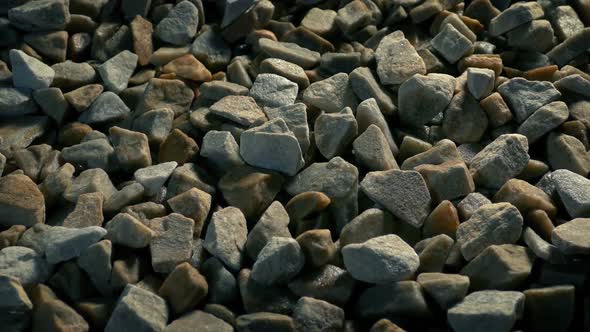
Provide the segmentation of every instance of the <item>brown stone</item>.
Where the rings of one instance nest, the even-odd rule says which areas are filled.
[[[140,66],[144,66],[149,64],[149,59],[153,52],[152,33],[153,35],[153,26],[151,22],[138,15],[131,21],[130,25],[131,33],[133,40],[133,51],[138,57],[138,62]]]
[[[552,81],[555,73],[559,68],[555,65],[550,65],[532,69],[531,69],[523,73],[523,77],[528,80],[548,81]]]
[[[194,236],[199,238],[204,224],[210,211],[212,199],[211,195],[197,188],[193,188],[171,198],[167,201],[173,211],[181,214],[195,221],[194,228]]]
[[[8,229],[0,233],[0,250],[7,247],[15,246],[18,240],[21,236],[26,230],[26,227],[22,225],[13,225]]]
[[[553,216],[557,213],[557,209],[551,198],[544,192],[540,189],[532,185],[525,181],[517,179],[510,179],[498,190],[493,199],[494,202],[507,202],[513,205],[524,215],[530,211],[539,209],[545,211],[549,216]]]
[[[315,229],[304,232],[296,238],[304,254],[306,263],[310,264],[311,266],[318,267],[325,265],[333,258],[337,251],[336,247],[332,239],[330,230],[326,229]]]
[[[86,300],[76,303],[75,306],[76,310],[85,318],[90,325],[91,329],[97,331],[102,331],[106,325],[114,307],[114,300],[107,298],[103,298],[99,299]]]
[[[555,227],[552,221],[546,212],[538,209],[529,211],[525,218],[526,224],[534,231],[546,241],[551,242],[551,233]]]
[[[420,173],[424,179],[434,201],[439,202],[445,200],[451,200],[465,196],[474,191],[475,185],[468,169],[464,162],[460,161],[451,161],[436,165],[428,164],[416,166],[414,169]]]
[[[201,82],[211,81],[212,77],[211,72],[198,60],[191,54],[187,54],[173,60],[161,68],[162,73],[174,73],[178,77],[186,79]]]
[[[60,130],[58,136],[58,144],[63,147],[67,147],[79,144],[83,140],[85,136],[93,130],[89,125],[78,122],[72,122],[63,126]]]
[[[150,80],[144,92],[143,97],[136,110],[137,116],[151,110],[165,108],[170,108],[175,114],[177,116],[188,111],[193,100],[194,96],[193,90],[182,81],[178,80],[168,80],[155,78]]]
[[[101,226],[104,220],[103,213],[103,209],[104,197],[102,193],[98,192],[88,193],[79,196],[74,210],[67,216],[63,223],[63,226],[73,228],[82,228],[92,226]]]
[[[277,193],[281,190],[284,179],[282,176],[274,172],[261,170],[248,166],[240,166],[231,170],[221,178],[218,185],[225,199],[229,205],[239,208],[247,218],[254,218],[260,215],[273,201]]]
[[[191,161],[198,155],[199,149],[198,145],[194,140],[179,129],[174,129],[160,145],[158,157],[159,163],[162,163],[170,161],[175,161],[180,165]]]
[[[112,266],[111,281],[111,285],[113,289],[119,291],[124,288],[128,284],[133,284],[137,283],[140,279],[140,275],[143,268],[144,268],[145,262],[142,262],[139,257],[135,255],[132,255],[125,258],[114,261]]]
[[[329,197],[323,193],[319,192],[312,191],[302,193],[295,196],[287,203],[286,208],[287,211],[291,220],[300,220],[304,219],[309,216],[315,214],[324,210],[330,205],[331,201]]]
[[[455,238],[456,231],[459,226],[459,220],[458,211],[450,201],[446,200],[439,203],[426,219],[423,226],[422,232],[424,238],[429,238],[441,234],[445,234],[453,238]]]
[[[484,110],[487,114],[489,120],[489,124],[493,127],[498,127],[503,125],[509,122],[513,118],[512,113],[500,94],[497,92],[495,92],[480,101],[480,105]]]
[[[530,159],[525,168],[518,174],[517,178],[521,179],[526,181],[534,179],[539,178],[549,171],[549,166],[544,162],[538,160]]]
[[[81,112],[87,109],[98,96],[103,92],[104,88],[101,84],[91,84],[79,88],[63,95],[67,101],[76,111]]]
[[[503,64],[502,60],[500,56],[496,54],[476,54],[465,57],[458,62],[458,67],[461,72],[466,71],[468,67],[482,68],[486,68],[490,69],[494,71],[496,77],[500,76],[503,69]]]
[[[23,225],[29,227],[39,223],[44,223],[45,219],[45,202],[44,197],[36,185],[28,176],[22,175],[10,175],[0,178],[0,226]]]
[[[175,315],[179,315],[195,308],[206,296],[208,292],[208,285],[206,279],[193,267],[187,261],[177,266],[168,276],[157,293],[170,304],[171,308]]]
[[[34,285],[29,294],[34,305],[32,331],[35,332],[60,332],[64,331],[75,332],[84,332],[89,330],[89,324],[76,311],[60,300],[50,288],[42,284]]]
[[[371,327],[370,332],[404,332],[407,331],[401,328],[397,325],[389,320],[389,319],[384,318],[379,320]]]

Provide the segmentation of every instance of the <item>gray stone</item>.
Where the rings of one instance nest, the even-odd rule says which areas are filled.
[[[129,80],[136,68],[138,59],[137,55],[127,50],[125,50],[114,56],[104,63],[97,67],[97,71],[101,77],[105,87],[107,90],[112,91],[118,94],[127,88]]]
[[[476,210],[478,210],[481,206],[492,203],[488,198],[477,192],[468,194],[457,206],[457,209],[463,220],[466,220],[470,218]]]
[[[347,73],[339,73],[323,80],[312,83],[303,93],[303,100],[307,105],[316,107],[326,112],[331,113],[338,112],[347,107],[356,107],[356,98],[349,83],[349,78]]]
[[[572,93],[577,94],[583,96],[587,98],[590,97],[590,92],[587,91],[590,87],[590,81],[587,80],[587,78],[583,77],[579,74],[572,74],[574,75],[569,75],[558,80],[554,83],[556,88],[560,91],[568,93]]]
[[[499,188],[509,179],[514,177],[520,173],[526,166],[530,158],[528,154],[528,141],[525,136],[518,134],[504,134],[495,139],[482,150],[471,160],[470,167],[475,183],[482,186],[493,188]]]
[[[526,226],[523,232],[522,238],[524,242],[531,251],[538,257],[550,263],[555,264],[566,264],[566,259],[562,252],[554,245],[546,241],[540,236],[532,229]]]
[[[398,102],[400,121],[404,124],[415,127],[419,127],[431,121],[434,117],[445,109],[452,99],[456,82],[451,75],[431,73],[427,75],[416,74],[402,84],[398,91]]]
[[[77,201],[79,196],[86,193],[99,192],[103,194],[105,200],[115,193],[116,189],[113,185],[107,173],[103,170],[98,168],[84,170],[66,189],[63,194],[63,197],[67,200],[73,203]]]
[[[389,234],[394,233],[395,223],[390,213],[388,213],[376,208],[372,208],[364,211],[349,222],[342,230],[339,237],[339,244],[343,247],[349,244],[362,243],[373,238]]]
[[[180,317],[171,322],[163,331],[166,332],[186,332],[193,331],[197,326],[200,332],[231,332],[235,329],[228,323],[212,314],[199,310],[195,310]]]
[[[105,332],[114,332],[126,330],[131,330],[144,332],[153,331],[163,331],[166,326],[169,315],[166,301],[157,295],[134,285],[129,284],[124,289],[109,319],[105,328]]]
[[[389,146],[386,138],[378,126],[371,124],[365,131],[354,140],[353,144],[353,152],[359,165],[370,171],[383,171],[393,169],[400,169]]]
[[[344,327],[345,315],[344,310],[336,306],[325,301],[316,299],[309,297],[301,297],[295,306],[293,316],[296,328],[301,331],[319,332],[320,331],[336,331],[340,330]]]
[[[234,21],[241,15],[250,9],[257,1],[255,0],[227,0],[225,2],[224,13],[221,25],[222,29],[223,28],[229,25]]]
[[[547,158],[550,166],[554,169],[566,169],[583,176],[586,176],[590,170],[590,155],[587,151],[583,143],[575,137],[569,135],[552,132],[547,138],[546,145]]]
[[[110,281],[112,270],[112,266],[111,262],[112,256],[112,243],[108,240],[103,240],[90,246],[81,253],[77,261],[78,266],[87,273],[95,287],[105,296],[111,296],[111,291]]]
[[[277,118],[280,118],[284,120],[287,126],[294,134],[298,141],[303,155],[309,148],[310,144],[310,137],[309,128],[307,120],[307,109],[305,104],[301,103],[297,103],[295,104],[282,106],[277,108],[264,108],[264,111],[269,120],[273,120]]]
[[[359,313],[360,317],[375,319],[387,316],[395,316],[410,317],[415,319],[420,318],[425,318],[430,315],[427,303],[422,289],[419,283],[415,281],[399,281],[401,282],[388,283],[371,287],[362,292],[356,306]]]
[[[29,227],[39,223],[44,223],[46,210],[44,198],[42,193],[37,186],[28,176],[22,175],[9,175],[0,178],[0,225],[9,227],[13,225],[22,225]]]
[[[103,204],[104,198],[100,192],[91,193],[81,194],[78,199],[75,207],[73,211],[67,215],[60,226],[72,228],[82,228],[90,226],[102,226],[104,220],[103,213]]]
[[[46,232],[45,245],[45,254],[49,263],[54,264],[77,257],[86,249],[93,244],[101,240],[106,235],[107,231],[101,227],[93,226],[77,229],[58,226],[54,226]]]
[[[464,35],[451,24],[447,23],[431,41],[432,47],[450,63],[455,63],[460,60],[463,56],[467,55],[472,51],[473,43]]]
[[[194,236],[199,237],[210,210],[211,206],[212,198],[210,194],[196,188],[192,188],[167,200],[167,202],[171,209],[175,212],[183,215],[194,220],[195,221],[194,228]]]
[[[238,278],[241,297],[245,312],[249,313],[264,312],[270,312],[287,314],[291,314],[298,298],[284,286],[275,286],[261,285],[252,279],[250,270],[246,269],[242,269],[239,274]]]
[[[152,261],[152,266],[155,272],[170,273],[179,264],[187,261],[191,258],[194,221],[177,213],[173,213],[165,217],[153,219],[149,221],[149,227],[155,232],[150,243],[150,250]]]
[[[52,85],[66,91],[76,89],[93,83],[97,75],[95,69],[89,64],[85,62],[83,63],[76,63],[69,60],[65,62],[55,64],[51,67],[55,72],[55,76]]]
[[[244,164],[239,152],[239,145],[229,131],[220,131],[212,130],[207,132],[203,138],[203,141],[201,146],[200,155],[208,160],[214,167],[222,172],[226,171],[234,167],[239,166]]]
[[[552,48],[556,40],[554,36],[554,31],[550,22],[546,20],[534,20],[521,25],[507,33],[508,41],[508,45],[517,49],[543,53]]]
[[[411,276],[417,270],[420,263],[418,256],[414,250],[397,235],[392,234],[374,238],[359,244],[350,244],[342,248],[342,253],[345,265],[347,269],[355,279],[371,283],[388,283],[403,280]]]
[[[10,61],[12,66],[13,78],[13,83],[16,88],[25,88],[35,90],[49,87],[53,81],[56,72],[50,67],[39,60],[28,55],[22,51],[14,49],[10,50],[10,51]]]
[[[167,185],[166,198],[168,199],[195,187],[212,195],[216,193],[216,188],[208,183],[211,181],[209,175],[196,165],[191,163],[185,163],[185,164],[175,169],[174,170]]]
[[[87,141],[68,147],[62,149],[61,156],[66,162],[68,162],[77,167],[85,169],[98,168],[108,170],[111,168],[114,157],[114,150],[107,139],[96,139]]]
[[[347,303],[352,294],[355,282],[348,271],[329,264],[301,275],[291,281],[288,286],[291,291],[298,296],[304,296],[311,297],[329,302],[341,306]]]
[[[454,142],[448,139],[442,139],[433,146],[423,152],[414,155],[406,159],[401,166],[402,169],[407,170],[411,170],[417,166],[424,164],[431,164],[436,165],[452,161],[462,161],[462,158]]]
[[[114,213],[118,212],[125,207],[132,204],[139,202],[144,196],[145,189],[140,183],[136,182],[132,182],[125,186],[120,190],[112,195],[109,199],[104,202],[104,211],[110,213]]]
[[[242,212],[238,209],[234,207],[229,207],[214,213],[208,227],[203,245],[208,252],[219,259],[233,272],[239,271],[242,264],[244,247],[247,240],[247,233],[246,220]]]
[[[372,71],[367,67],[358,67],[349,74],[349,84],[360,101],[365,101],[372,98],[377,102],[379,108],[386,114],[392,114],[395,110],[395,106],[392,99],[380,85]]]
[[[117,94],[109,91],[103,93],[99,96],[96,99],[89,107],[89,108],[80,115],[79,120],[81,123],[101,125],[106,123],[119,121],[125,119],[130,112],[130,110]]]
[[[572,218],[589,217],[590,215],[590,180],[582,176],[568,170],[560,169],[551,173],[551,181],[560,200],[564,204],[565,209]]]
[[[370,11],[367,7],[364,2],[360,1],[358,2],[350,2],[338,10],[337,15],[334,21],[336,23],[343,33],[352,33],[360,29],[366,25],[372,22],[373,19]]]
[[[508,244],[515,243],[520,237],[523,225],[523,219],[518,209],[509,203],[497,203],[493,204],[487,204],[482,206],[474,212],[468,220],[460,224],[456,234],[457,240],[461,247],[461,251],[466,260],[470,260],[492,245]]]
[[[43,258],[41,254],[36,252],[32,249],[19,246],[12,246],[0,250],[0,269],[3,275],[15,278],[21,283],[23,287],[30,287],[46,281],[52,273],[52,266]]]
[[[21,5],[8,10],[8,17],[11,23],[20,29],[27,31],[35,31],[60,30],[64,29],[70,20],[69,1],[61,0],[41,0],[24,3]]]
[[[551,234],[551,242],[562,251],[565,255],[573,255],[577,254],[586,255],[590,253],[590,243],[588,235],[590,232],[590,219],[586,218],[577,218],[555,227]]]
[[[470,92],[476,99],[480,100],[488,96],[493,90],[495,86],[495,74],[493,70],[485,68],[468,68],[467,73],[467,86]]]
[[[178,163],[174,161],[171,161],[139,169],[134,173],[134,179],[142,185],[145,189],[145,195],[149,197],[157,194],[162,186],[163,186],[176,168]]]
[[[224,267],[224,266],[216,257],[212,257],[207,259],[202,266],[201,271],[207,280],[208,284],[208,303],[225,304],[232,304],[239,296],[239,291],[236,279],[232,273]]]
[[[423,178],[418,172],[414,171],[388,170],[390,171],[369,172],[362,181],[360,185],[364,193],[375,202],[380,204],[401,220],[415,227],[420,227],[430,212],[431,197]]]
[[[554,29],[557,36],[562,41],[564,41],[575,35],[578,32],[584,29],[584,25],[578,16],[576,12],[571,6],[567,5],[557,6],[553,12],[550,17],[552,25]]]
[[[275,200],[267,209],[260,218],[256,224],[248,234],[245,246],[246,253],[252,260],[256,260],[260,252],[273,237],[291,237],[288,226],[289,226],[289,216],[281,203]]]
[[[138,169],[152,165],[152,160],[147,136],[145,134],[125,129],[116,126],[109,129],[109,135],[114,148],[114,152],[119,166],[123,171],[129,172],[133,172]]]
[[[154,35],[163,41],[175,45],[182,46],[190,43],[196,34],[199,21],[199,11],[192,2],[186,0],[177,4],[169,13],[166,17],[159,22],[154,31]]]
[[[0,118],[13,117],[36,113],[37,111],[37,106],[34,101],[30,90],[17,88],[2,87],[0,90]]]
[[[520,125],[517,132],[527,137],[529,144],[531,144],[535,142],[544,135],[556,128],[568,119],[569,115],[569,111],[567,105],[561,101],[555,101],[543,106],[538,109]]]
[[[300,46],[294,43],[276,41],[266,38],[261,38],[259,41],[259,45],[262,51],[270,57],[277,58],[299,65],[304,69],[310,69],[316,66],[320,63],[321,55],[319,53]]]
[[[212,113],[246,127],[261,124],[267,120],[265,115],[252,97],[244,96],[226,96],[218,101],[210,107]]]
[[[155,235],[155,232],[145,225],[142,222],[131,215],[126,213],[119,213],[108,222],[105,226],[107,233],[105,238],[116,244],[132,248],[143,248],[148,246]]]
[[[20,237],[17,242],[17,246],[31,248],[36,252],[42,255],[44,254],[44,242],[45,232],[53,226],[45,224],[36,224],[25,231]]]
[[[552,83],[544,81],[530,81],[523,78],[514,78],[500,85],[497,89],[498,91],[506,101],[514,115],[517,122],[522,123],[534,112],[540,107],[545,105],[560,98],[561,94]]]
[[[302,67],[293,63],[283,60],[275,58],[264,59],[260,64],[259,69],[259,73],[269,73],[276,74],[285,78],[292,82],[297,83],[300,89],[306,89],[310,84],[309,79],[306,74]]]
[[[377,64],[377,71],[381,84],[388,85],[395,85],[400,84],[410,78],[415,74],[426,74],[426,68],[424,62],[410,43],[405,37],[402,31],[396,31],[383,38],[375,52],[375,57]]]
[[[314,127],[314,134],[317,147],[319,151],[325,158],[330,159],[336,156],[343,154],[352,143],[358,134],[358,126],[355,118],[350,108],[346,108],[336,113],[324,113],[317,117]]]
[[[299,243],[294,239],[290,237],[272,237],[258,254],[252,269],[251,278],[262,285],[286,284],[299,273],[305,263],[305,259]]]
[[[147,135],[150,144],[159,144],[164,141],[172,129],[174,117],[174,112],[167,108],[162,108],[149,111],[136,118],[133,123],[133,130],[141,132]]]
[[[190,50],[192,54],[208,68],[211,70],[219,70],[226,66],[231,61],[231,50],[229,46],[225,41],[217,30],[212,28],[201,32],[194,41]]]
[[[289,129],[283,119],[278,118],[267,122],[260,126],[249,129],[243,132],[240,136],[240,154],[244,161],[253,166],[277,171],[292,176],[296,174],[304,165],[304,161],[300,146],[295,136]]]
[[[488,125],[488,119],[487,115],[481,107],[478,101],[469,93],[462,91],[454,95],[444,114],[442,125],[442,129],[445,135],[450,139],[459,144],[479,142],[485,133]]]
[[[262,73],[257,75],[255,80],[250,90],[249,95],[254,98],[258,105],[262,107],[279,107],[292,104],[294,103],[298,93],[298,85],[284,77],[274,74],[266,74]]]
[[[468,277],[456,274],[432,273],[421,273],[417,278],[417,282],[421,285],[425,292],[432,297],[443,310],[446,310],[464,299],[467,294],[470,285],[470,281]]]
[[[522,287],[531,273],[535,257],[528,248],[511,244],[505,244],[501,245],[492,245],[488,247],[464,267],[460,273],[469,277],[470,283],[470,289],[475,290],[493,289],[498,290],[509,290],[518,289]]]
[[[521,3],[515,3],[507,9],[502,12],[497,16],[491,19],[489,27],[489,31],[492,36],[498,36],[516,28],[531,21],[542,17],[544,14],[543,8],[536,2],[525,2]]]
[[[69,108],[69,105],[60,89],[58,88],[47,88],[45,89],[40,89],[33,92],[33,96],[35,100],[40,106],[44,113],[51,117],[58,125],[62,124]]]
[[[391,150],[394,155],[398,154],[399,150],[394,140],[388,124],[375,99],[371,98],[360,103],[356,111],[356,118],[359,132],[363,132],[372,124],[373,124],[380,128],[386,139]]]
[[[524,312],[524,294],[520,292],[490,290],[488,291],[478,291],[470,294],[460,303],[449,309],[447,316],[450,324],[453,329],[458,332],[476,331],[489,332],[510,331],[516,321],[521,318]]]
[[[25,331],[30,325],[32,317],[33,304],[26,293],[18,279],[8,276],[0,275],[0,297],[2,298],[2,302],[0,305],[0,322],[2,325],[4,330],[8,332],[16,332]]]

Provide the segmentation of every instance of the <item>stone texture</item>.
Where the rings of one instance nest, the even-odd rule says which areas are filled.
[[[294,309],[293,318],[294,319],[296,328],[303,331],[324,331],[339,330],[343,328],[345,315],[344,310],[334,305],[322,300],[318,300],[310,297],[301,297],[298,301]]]
[[[451,140],[458,144],[479,142],[482,138],[488,126],[488,119],[486,114],[481,108],[478,102],[473,96],[466,92],[459,92],[453,97],[444,114],[442,125],[443,133]]]
[[[535,19],[541,18],[544,14],[543,8],[537,3],[530,2],[532,3],[515,3],[497,16],[491,19],[489,29],[491,35],[498,36],[516,28]]]
[[[304,154],[308,151],[311,144],[310,139],[310,130],[308,125],[307,110],[306,105],[302,103],[297,103],[295,104],[282,106],[277,108],[265,108],[264,111],[269,120],[273,120],[277,118],[283,119],[290,131],[292,131],[299,143],[302,153]]]
[[[245,248],[246,254],[255,261],[259,253],[273,237],[291,237],[288,227],[290,219],[285,209],[280,202],[276,201],[271,204],[248,234]]]
[[[38,108],[33,99],[30,90],[23,88],[0,87],[0,118],[5,118],[10,117],[21,116],[29,114],[36,113]]]
[[[22,51],[14,49],[10,51],[10,61],[12,66],[13,78],[13,83],[16,88],[23,88],[35,90],[49,87],[53,81],[55,73],[53,69],[39,60],[26,54]]]
[[[162,73],[173,73],[178,77],[194,81],[201,82],[206,82],[212,80],[211,72],[198,60],[191,54],[187,54],[173,60],[162,67]]]
[[[165,300],[155,294],[133,285],[127,285],[120,297],[104,330],[110,332],[125,330],[148,331],[163,331],[167,323],[169,315]]]
[[[258,283],[262,285],[266,285],[285,284],[298,274],[305,264],[305,258],[298,242],[290,237],[272,237],[258,254],[252,269],[251,277]]]
[[[130,110],[117,94],[107,91],[98,96],[90,106],[80,115],[79,120],[80,122],[92,125],[99,125],[111,122],[119,121],[124,119],[129,115]]]
[[[257,103],[260,107],[277,107],[294,104],[294,103],[298,93],[298,85],[284,77],[274,74],[268,74],[262,73],[257,75],[255,80],[250,90],[249,94]]]
[[[240,270],[244,256],[244,248],[247,238],[247,233],[246,220],[243,213],[238,209],[234,207],[228,207],[213,214],[209,226],[208,226],[203,245],[208,252],[222,261],[230,270],[235,272]]]
[[[365,131],[354,140],[353,144],[353,152],[358,163],[369,171],[383,171],[393,169],[400,169],[389,146],[386,138],[380,128],[375,125],[371,124]]]
[[[107,90],[112,91],[118,94],[127,88],[129,80],[136,68],[138,60],[138,56],[130,51],[123,51],[97,67],[97,71],[101,77],[105,87]]]
[[[148,246],[155,234],[151,229],[142,223],[142,222],[131,215],[126,213],[119,213],[108,222],[105,226],[107,233],[105,238],[116,244],[132,248],[143,248]]]
[[[455,85],[455,80],[451,75],[431,73],[427,75],[414,75],[403,83],[398,90],[398,103],[400,120],[404,124],[415,127],[421,126],[431,121],[434,117],[445,109],[452,99]]]
[[[384,37],[379,44],[375,52],[375,57],[377,64],[377,73],[382,84],[387,85],[393,85],[400,84],[410,78],[415,74],[426,74],[426,68],[424,62],[410,43],[401,31],[396,31]]]
[[[129,130],[114,126],[109,129],[109,133],[110,139],[114,148],[114,153],[117,160],[118,164],[123,171],[132,172],[151,165],[152,161],[147,135],[135,131]]]
[[[565,254],[571,255],[574,254],[588,254],[590,251],[590,243],[588,240],[588,233],[590,229],[590,219],[586,218],[577,218],[556,227],[551,234],[551,242],[561,250]]]
[[[517,179],[511,179],[504,184],[494,196],[494,202],[508,202],[518,208],[522,215],[524,215],[533,210],[543,210],[550,216],[554,216],[558,210],[550,197],[540,189],[532,185],[525,181]]]
[[[78,229],[69,228],[58,226],[54,226],[46,232],[44,240],[44,249],[47,260],[51,265],[77,257],[86,249],[90,246],[99,241],[106,235],[107,231],[101,227],[95,226],[91,226]]]
[[[175,6],[164,19],[161,20],[155,28],[154,35],[163,41],[175,45],[182,46],[190,43],[196,34],[199,21],[199,11],[191,1],[182,1]]]
[[[134,179],[142,185],[145,189],[145,196],[151,196],[155,195],[166,182],[176,168],[178,163],[174,161],[170,161],[136,170],[134,174]]]
[[[455,306],[449,309],[447,316],[450,324],[453,329],[458,332],[478,330],[486,332],[499,331],[510,331],[517,320],[522,317],[524,309],[524,302],[525,298],[523,293],[511,291],[504,291],[491,290],[487,291],[480,291],[469,294],[464,300]]]
[[[473,180],[465,163],[456,161],[452,161],[436,165],[421,165],[413,168],[421,174],[427,186],[434,201],[439,202],[446,200],[451,200],[465,196],[474,191],[475,187]]]
[[[527,137],[529,144],[533,143],[549,132],[556,128],[568,119],[569,115],[569,111],[567,105],[561,101],[555,101],[541,107],[525,120],[518,128],[518,133]]]
[[[101,226],[104,220],[103,211],[103,204],[104,200],[103,196],[99,191],[94,193],[90,193],[82,194],[79,196],[74,209],[66,218],[63,222],[63,226],[73,228],[82,228],[92,226]]]
[[[352,143],[358,133],[358,126],[355,118],[350,108],[345,108],[335,113],[324,113],[317,117],[314,127],[314,134],[316,145],[319,151],[327,160],[344,153]]]
[[[530,81],[523,78],[514,78],[498,86],[497,90],[507,102],[518,123],[522,123],[534,112],[540,107],[543,106],[560,98],[561,94],[552,83],[548,82]]]
[[[44,198],[41,192],[30,178],[24,175],[11,175],[0,178],[0,225],[4,226],[21,225],[29,227],[35,224],[45,222],[45,203]]]
[[[0,250],[0,269],[4,275],[17,279],[23,287],[29,287],[39,283],[43,283],[50,277],[53,268],[40,253],[35,252],[35,250],[20,246],[13,246]]]
[[[446,310],[463,300],[467,294],[470,286],[470,281],[468,277],[456,274],[432,273],[421,273],[417,278],[417,282],[421,285],[425,292],[432,297],[443,310]]]
[[[210,111],[214,114],[241,125],[247,127],[261,124],[267,120],[265,115],[252,97],[244,96],[226,96],[218,101],[210,107]]]
[[[208,292],[208,285],[206,279],[193,267],[187,262],[179,265],[171,272],[158,290],[158,294],[170,304],[171,312],[175,315],[180,315],[196,307],[206,296]]]
[[[576,137],[564,134],[560,134],[553,132],[548,135],[546,142],[546,151],[549,164],[552,168],[557,170],[562,169],[566,169],[583,176],[586,176],[590,170],[590,155],[587,151],[583,143],[579,140]]]
[[[354,107],[356,103],[356,98],[349,84],[349,76],[345,73],[338,73],[323,80],[312,83],[303,93],[303,100],[308,106],[312,106],[329,113],[339,112],[346,107]]]
[[[173,213],[165,217],[153,219],[149,222],[149,226],[155,233],[150,243],[150,250],[152,262],[153,271],[166,273],[171,271],[179,264],[189,260],[192,252],[192,244],[194,221],[177,213]]]
[[[70,2],[62,0],[43,0],[41,1],[28,2],[8,10],[8,17],[11,23],[20,29],[28,31],[63,30],[69,22],[71,17],[68,7]]]
[[[461,59],[464,56],[471,52],[473,45],[471,41],[451,24],[448,23],[443,26],[439,32],[431,41],[432,47],[446,59],[450,63],[455,63]]]
[[[163,108],[169,108],[174,112],[175,117],[188,111],[194,97],[194,91],[187,86],[183,81],[174,79],[162,79],[154,78],[149,81],[142,98],[135,111],[136,116],[140,115],[148,111]]]
[[[94,286],[98,289],[100,293],[106,296],[111,296],[111,290],[110,281],[112,270],[112,266],[111,262],[112,256],[112,243],[108,240],[102,240],[90,246],[83,251],[78,258],[77,261],[78,266],[88,274]]]
[[[116,192],[116,190],[106,172],[99,168],[84,170],[79,176],[75,178],[71,184],[66,189],[63,194],[63,197],[70,202],[75,202],[78,200],[79,196],[86,193],[99,192],[107,199]]]

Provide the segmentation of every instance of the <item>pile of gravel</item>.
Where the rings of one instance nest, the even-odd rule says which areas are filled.
[[[588,286],[590,245],[590,63],[590,6],[587,1],[425,0],[4,0],[0,2],[0,331],[303,331],[484,331],[590,331],[590,298]]]

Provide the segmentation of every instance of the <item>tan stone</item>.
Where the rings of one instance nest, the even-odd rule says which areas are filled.
[[[550,216],[554,216],[557,212],[557,209],[552,200],[547,194],[540,189],[532,185],[525,181],[517,179],[510,179],[498,190],[493,199],[494,202],[507,202],[513,204],[524,216],[529,211],[538,209],[543,210]]]
[[[211,80],[212,78],[211,72],[198,60],[191,54],[187,54],[173,60],[161,68],[162,73],[174,73],[178,77],[190,80],[201,82],[206,82]]]
[[[436,207],[425,220],[422,231],[424,238],[429,238],[441,234],[445,234],[455,239],[455,234],[459,225],[459,218],[457,210],[451,202],[446,200],[439,203]]]
[[[304,219],[308,216],[319,212],[323,210],[329,206],[331,202],[330,198],[328,196],[321,192],[310,191],[299,194],[295,196],[287,203],[286,208],[287,211],[291,220],[300,220]]]
[[[174,314],[179,315],[190,310],[195,308],[206,296],[208,292],[208,285],[206,279],[193,267],[187,261],[177,266],[168,276],[157,293],[169,303]]]
[[[9,175],[0,178],[0,225],[4,226],[21,225],[29,227],[39,223],[44,223],[45,219],[45,203],[43,195],[36,185],[28,176],[22,175]]]
[[[170,161],[176,161],[179,165],[183,165],[184,163],[189,162],[197,156],[199,151],[199,147],[195,141],[179,129],[174,129],[160,145],[158,157],[159,163],[162,163]]]
[[[194,236],[199,237],[201,233],[203,226],[211,208],[212,196],[209,194],[197,188],[193,188],[173,197],[167,201],[173,211],[181,214],[195,221],[194,228]]]

